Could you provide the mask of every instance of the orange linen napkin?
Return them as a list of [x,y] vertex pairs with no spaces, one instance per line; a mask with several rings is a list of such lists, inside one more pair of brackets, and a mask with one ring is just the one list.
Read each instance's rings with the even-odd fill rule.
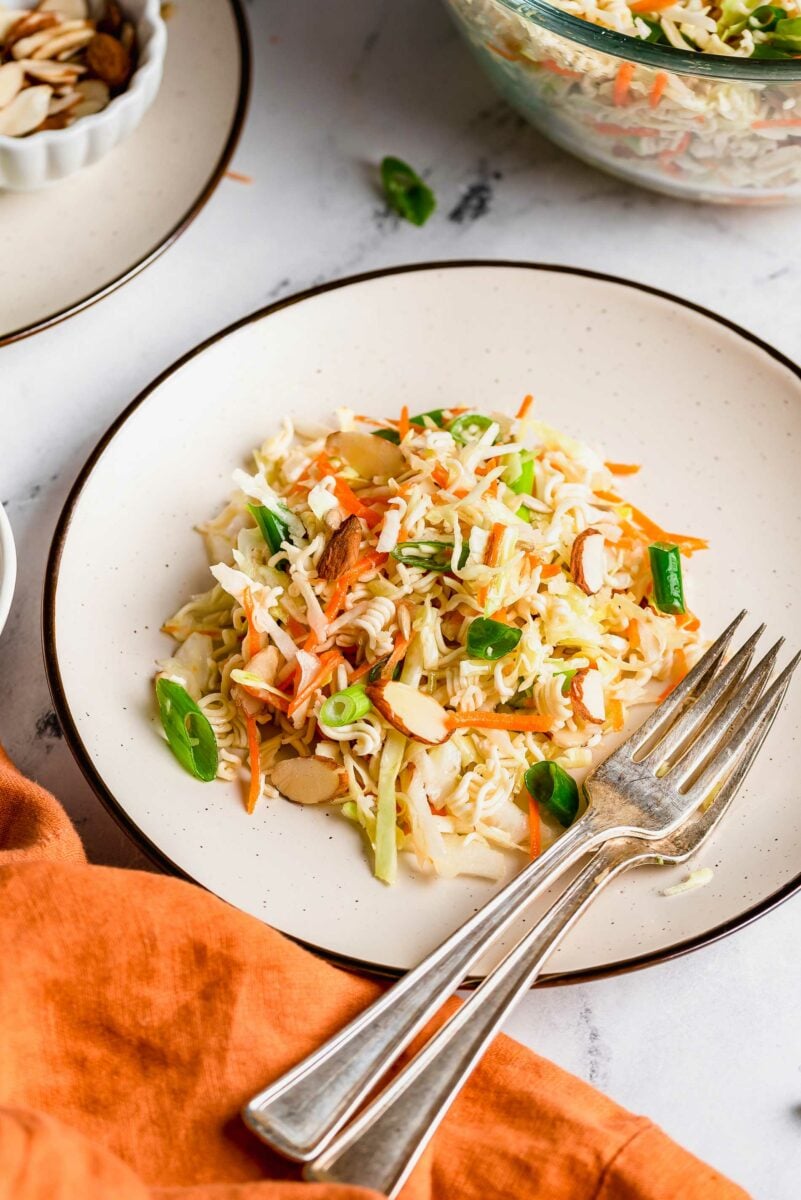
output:
[[[378,985],[336,969],[201,889],[172,878],[87,864],[78,837],[55,799],[20,775],[0,751],[0,1200],[368,1200],[376,1194],[359,1188],[300,1183],[299,1169],[272,1154],[245,1129],[237,1114],[244,1101],[347,1021],[378,993]],[[588,1086],[505,1037],[498,1038],[452,1109],[404,1190],[404,1200],[487,1200],[494,1197],[580,1200],[742,1200],[746,1193],[673,1143],[649,1121],[626,1112]]]

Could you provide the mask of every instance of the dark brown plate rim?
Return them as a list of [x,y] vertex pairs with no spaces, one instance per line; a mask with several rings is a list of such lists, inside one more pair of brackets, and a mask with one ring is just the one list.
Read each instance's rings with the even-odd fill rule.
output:
[[153,262],[180,237],[207,203],[223,176],[237,145],[243,126],[249,102],[251,81],[251,46],[247,23],[241,0],[227,0],[231,8],[237,33],[240,63],[238,97],[230,130],[221,154],[204,186],[189,208],[172,228],[141,258],[115,278],[89,294],[48,316],[0,336],[0,348],[11,344],[49,328],[84,310],[104,298],[136,276]]
[[[196,356],[244,326],[326,292],[389,276],[421,271],[472,268],[510,268],[573,275],[625,287],[678,304],[726,328],[752,344],[786,368],[801,382],[801,368],[779,351],[740,326],[702,306],[655,287],[608,274],[576,267],[522,261],[483,259],[460,259],[409,264],[358,274],[313,287],[247,315],[197,345],[159,375],[120,414],[99,440],[80,472],[68,496],[58,520],[47,560],[43,597],[42,633],[45,667],[53,703],[65,738],[84,776],[110,814],[147,857],[163,871],[193,883],[204,886],[173,862],[141,831],[106,786],[81,739],[65,693],[57,660],[55,604],[60,561],[76,503],[102,452],[135,410],[169,377]],[[778,890],[736,916],[696,936],[655,951],[591,968],[540,976],[536,986],[588,982],[663,963],[714,943],[760,918],[801,889],[801,871]],[[291,939],[334,963],[369,976],[395,979],[404,973],[399,969],[338,954],[297,938]],[[478,983],[481,977],[471,976],[465,981],[468,986]]]

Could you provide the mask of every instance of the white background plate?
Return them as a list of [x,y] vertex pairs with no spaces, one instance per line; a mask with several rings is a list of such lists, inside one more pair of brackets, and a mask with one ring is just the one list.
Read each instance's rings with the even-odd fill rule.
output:
[[[182,771],[158,736],[152,698],[153,664],[171,645],[158,627],[191,593],[209,586],[203,549],[191,526],[215,513],[231,489],[230,474],[286,413],[325,420],[339,403],[379,415],[454,404],[513,409],[527,390],[535,392],[539,416],[604,449],[610,458],[644,464],[623,491],[668,528],[710,538],[711,552],[693,558],[694,605],[712,636],[744,605],[775,634],[795,632],[794,604],[801,585],[801,511],[796,456],[801,436],[801,387],[798,370],[744,333],[669,297],[614,280],[560,269],[489,263],[449,264],[370,276],[317,290],[242,323],[184,359],[129,407],[97,448],[73,490],[53,542],[45,602],[46,656],[59,718],[88,778],[131,831],[177,869],[229,901],[325,952],[389,971],[410,967],[494,890],[483,881],[430,881],[405,868],[395,889],[375,882],[355,828],[334,813],[274,801],[247,818],[236,786],[197,783]],[[666,900],[660,890],[684,875],[682,867],[635,872],[607,891],[551,961],[553,977],[617,969],[685,950],[749,919],[792,890],[801,860],[801,820],[794,781],[801,771],[797,736],[801,698],[797,687],[776,724],[751,782],[698,862],[715,868],[714,881],[700,892]]]
[[168,41],[163,82],[155,102],[137,131],[98,163],[62,181],[35,192],[0,191],[0,254],[6,286],[0,288],[0,344],[29,334],[85,307],[135,275],[180,235],[215,189],[234,149],[246,110],[249,78],[249,53],[246,27],[239,0],[192,0],[176,4],[167,25]]

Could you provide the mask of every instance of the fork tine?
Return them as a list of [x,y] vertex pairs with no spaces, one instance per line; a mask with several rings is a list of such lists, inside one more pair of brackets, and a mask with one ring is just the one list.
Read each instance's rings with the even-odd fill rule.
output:
[[[699,736],[667,774],[671,782],[680,787],[696,773],[726,736],[734,733],[752,705],[756,702],[768,683],[784,640],[780,638],[760,661],[714,720],[703,729]],[[707,691],[713,691],[716,679]]]
[[716,671],[738,627],[746,615],[746,610],[742,610],[734,620],[699,660],[685,678],[630,737],[609,757],[613,759],[622,754],[631,757],[678,714],[683,707],[704,687]]
[[687,800],[700,806],[718,784],[726,779],[754,738],[761,744],[781,704],[793,674],[801,658],[800,652],[792,660],[750,712],[731,738],[718,752],[684,796]]
[[658,743],[640,760],[653,765],[658,774],[675,754],[678,749],[700,730],[716,707],[738,684],[747,671],[759,638],[766,628],[762,624],[725,666],[717,672],[697,699],[683,712]]

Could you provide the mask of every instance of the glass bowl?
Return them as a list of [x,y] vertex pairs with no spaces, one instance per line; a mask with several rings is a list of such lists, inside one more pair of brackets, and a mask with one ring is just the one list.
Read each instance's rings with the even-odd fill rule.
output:
[[544,0],[444,0],[457,25],[499,92],[526,118],[553,141],[590,164],[627,180],[682,199],[733,204],[775,204],[801,201],[801,60],[769,61],[680,51],[601,27],[554,8]]

